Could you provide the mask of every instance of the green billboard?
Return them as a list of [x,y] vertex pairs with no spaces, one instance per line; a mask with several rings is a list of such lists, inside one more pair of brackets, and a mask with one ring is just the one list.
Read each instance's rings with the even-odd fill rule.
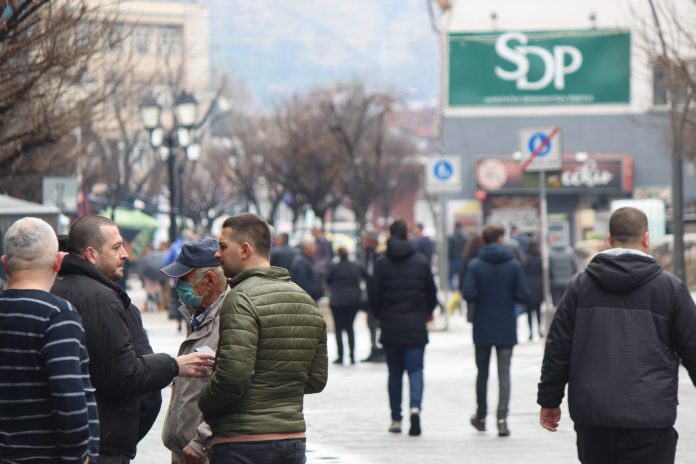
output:
[[630,32],[611,30],[580,30],[576,31],[542,31],[524,32],[516,31],[489,33],[449,33],[448,105],[452,107],[465,106],[585,105],[590,104],[626,104],[630,102]]

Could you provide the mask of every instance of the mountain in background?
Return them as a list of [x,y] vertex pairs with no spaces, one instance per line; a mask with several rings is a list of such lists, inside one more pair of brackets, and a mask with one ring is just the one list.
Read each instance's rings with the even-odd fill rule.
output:
[[369,87],[395,91],[408,100],[431,100],[439,94],[439,63],[438,38],[430,26],[426,0],[200,0],[208,5],[210,14],[211,64],[215,78],[227,73],[236,81],[241,81],[250,88],[255,104],[266,107],[279,98],[314,87],[357,78],[365,81]]

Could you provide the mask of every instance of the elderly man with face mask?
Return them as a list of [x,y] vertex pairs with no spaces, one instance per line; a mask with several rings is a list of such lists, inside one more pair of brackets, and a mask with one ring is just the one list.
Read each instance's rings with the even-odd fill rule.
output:
[[[181,345],[178,354],[183,355],[199,351],[217,350],[219,335],[219,309],[228,291],[227,281],[215,255],[218,248],[218,241],[213,238],[204,238],[184,244],[176,261],[161,269],[162,273],[171,278],[177,279],[175,287],[178,297],[182,304],[179,310],[188,324],[187,337]],[[164,445],[172,451],[172,464],[198,464],[207,463],[208,451],[211,445],[212,435],[210,428],[204,421],[197,404],[198,396],[208,381],[207,377],[194,379],[175,379],[172,385],[172,394],[162,436]]]

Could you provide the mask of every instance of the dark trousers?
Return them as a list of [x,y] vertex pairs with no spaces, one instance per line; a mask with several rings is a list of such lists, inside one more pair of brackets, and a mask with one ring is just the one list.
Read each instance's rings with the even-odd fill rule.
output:
[[346,332],[348,340],[349,353],[351,362],[355,361],[354,354],[355,343],[354,326],[354,322],[358,309],[359,309],[357,305],[348,305],[344,306],[340,305],[336,305],[331,308],[335,326],[335,333],[338,351],[338,359],[342,360],[344,356],[343,336],[343,332]]
[[[496,351],[498,373],[499,389],[499,398],[497,412],[497,419],[507,418],[510,395],[510,367],[513,347],[495,347]],[[487,415],[487,385],[489,373],[490,358],[492,347],[487,347],[475,346],[475,353],[476,365],[478,370],[476,382],[477,417],[482,418]]]
[[388,387],[391,415],[392,420],[397,421],[402,421],[401,407],[402,397],[403,372],[407,371],[409,382],[409,407],[421,409],[424,386],[424,347],[417,347],[399,348],[386,346],[385,349],[388,368]]
[[577,435],[577,445],[579,461],[583,464],[674,464],[678,435],[675,429],[671,427],[664,429],[637,429],[587,426],[575,424],[575,428]]
[[378,319],[374,315],[370,309],[366,310],[367,318],[367,323],[370,334],[371,352],[373,352],[379,349],[377,338],[378,340],[377,332],[379,325]]
[[226,443],[215,445],[211,448],[210,464],[304,464],[306,461],[306,439],[290,439],[288,440],[279,440],[254,442]]
[[542,336],[541,315],[540,303],[536,304],[527,306],[527,313],[529,329],[529,339],[532,340],[533,336],[533,319],[535,315],[537,324],[537,329],[540,337]]

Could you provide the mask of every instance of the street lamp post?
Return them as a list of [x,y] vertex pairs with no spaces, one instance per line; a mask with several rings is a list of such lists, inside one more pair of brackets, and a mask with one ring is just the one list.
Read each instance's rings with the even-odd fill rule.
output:
[[[167,130],[162,125],[160,119],[162,108],[155,100],[146,101],[140,108],[142,123],[149,132],[149,142],[154,149],[159,151],[161,157],[167,164],[169,195],[169,239],[172,244],[178,237],[176,218],[177,209],[176,204],[177,195],[175,178],[176,172],[176,148],[181,147],[189,160],[196,161],[200,156],[200,145],[193,140],[192,132],[197,120],[197,103],[194,96],[182,90],[174,105],[174,124]],[[180,168],[183,178],[183,164]],[[184,192],[179,192],[180,196]]]

